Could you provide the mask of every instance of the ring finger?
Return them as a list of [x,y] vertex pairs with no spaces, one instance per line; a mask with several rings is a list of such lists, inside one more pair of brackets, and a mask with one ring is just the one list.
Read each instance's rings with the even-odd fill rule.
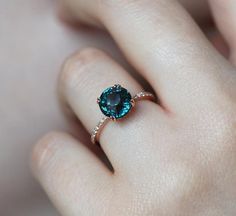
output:
[[[91,132],[94,127],[101,118],[104,117],[96,103],[96,99],[104,89],[115,84],[119,84],[128,89],[131,95],[135,95],[143,89],[134,78],[106,55],[100,51],[89,48],[71,57],[64,65],[61,77],[61,86],[63,95],[68,103],[74,111],[88,131]],[[127,167],[127,160],[138,149],[144,149],[144,144],[140,140],[139,134],[144,127],[152,129],[152,123],[156,122],[155,117],[161,116],[163,112],[161,108],[157,105],[148,101],[144,101],[135,106],[136,112],[132,112],[125,121],[112,122],[110,121],[103,129],[100,139],[100,144],[110,160],[115,170],[120,167]],[[144,134],[142,132],[142,139],[148,141]],[[135,161],[133,156],[131,161]],[[139,147],[139,143],[143,145]]]

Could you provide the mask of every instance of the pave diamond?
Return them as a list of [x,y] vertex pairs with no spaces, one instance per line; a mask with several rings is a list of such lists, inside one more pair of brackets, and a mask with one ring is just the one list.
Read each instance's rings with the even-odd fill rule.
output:
[[124,88],[119,85],[115,85],[111,87],[110,87],[103,91],[103,92],[98,100],[99,106],[104,115],[113,118],[118,119],[123,117],[128,114],[132,107],[132,98],[129,92]]

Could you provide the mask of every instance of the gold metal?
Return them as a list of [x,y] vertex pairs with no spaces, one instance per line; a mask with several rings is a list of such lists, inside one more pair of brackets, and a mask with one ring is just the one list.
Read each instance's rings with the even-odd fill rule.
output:
[[[106,116],[101,119],[93,130],[91,134],[91,140],[93,144],[95,144],[99,142],[99,138],[102,130],[103,128],[108,122],[110,120],[116,121],[117,119],[113,117],[106,117]],[[137,102],[141,100],[149,100],[154,101],[156,100],[155,96],[151,93],[143,91],[135,95],[131,100],[132,107],[135,107],[136,103]],[[119,86],[119,84],[117,84],[113,86]],[[99,97],[97,100],[98,104],[99,102]]]
[[101,119],[93,130],[91,136],[91,142],[94,144],[96,144],[99,139],[98,139],[100,135],[102,128],[103,128],[110,118],[105,116],[106,117],[104,117]]
[[131,102],[132,107],[136,106],[135,105],[135,101],[132,97]]
[[155,96],[151,93],[143,91],[141,92],[140,92],[133,97],[134,101],[136,102],[142,100],[148,100],[155,101],[156,100]]
[[112,86],[115,88],[118,88],[122,86],[120,84],[116,84]]
[[116,121],[117,120],[114,116],[110,116],[112,117],[108,117],[113,121]]

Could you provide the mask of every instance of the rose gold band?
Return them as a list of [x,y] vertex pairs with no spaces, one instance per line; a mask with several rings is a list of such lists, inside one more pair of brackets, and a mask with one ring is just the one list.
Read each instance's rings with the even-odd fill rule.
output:
[[[93,144],[95,144],[100,141],[99,140],[100,135],[103,128],[110,119],[111,121],[111,118],[106,116],[101,119],[93,130],[91,134],[91,140]],[[155,96],[151,93],[143,91],[137,94],[132,98],[134,102],[136,102],[142,100],[148,100],[155,101]]]

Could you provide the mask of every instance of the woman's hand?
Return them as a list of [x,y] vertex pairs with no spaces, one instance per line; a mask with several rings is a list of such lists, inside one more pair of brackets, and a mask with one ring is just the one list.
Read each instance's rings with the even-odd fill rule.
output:
[[[91,215],[136,215],[159,216],[163,215],[196,216],[231,216],[236,215],[236,70],[232,64],[236,63],[235,48],[236,24],[231,21],[236,19],[236,3],[232,0],[226,3],[219,0],[210,1],[218,24],[231,49],[230,63],[220,55],[204,36],[188,14],[176,0],[148,0],[144,1],[102,0],[98,1],[64,0],[74,15],[85,23],[107,28],[130,62],[150,84],[160,100],[160,105],[146,101],[139,102],[134,113],[122,122],[109,122],[102,132],[100,140],[101,146],[114,168],[112,173],[83,143],[64,133],[51,133],[40,140],[33,152],[33,171],[53,202],[62,214],[66,216]],[[96,104],[96,99],[104,88],[117,83],[127,87],[133,95],[143,89],[140,84],[108,56],[101,51],[89,47],[66,60],[59,84],[64,97],[89,133],[102,116]]]

